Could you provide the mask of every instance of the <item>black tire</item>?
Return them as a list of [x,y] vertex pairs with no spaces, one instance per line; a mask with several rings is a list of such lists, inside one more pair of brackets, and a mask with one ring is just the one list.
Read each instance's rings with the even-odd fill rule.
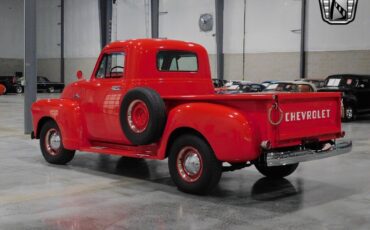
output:
[[[164,102],[160,96],[157,92],[151,89],[147,88],[136,88],[131,90],[125,95],[121,105],[120,112],[120,120],[123,131],[127,138],[132,144],[137,145],[143,145],[150,144],[160,139],[164,129],[166,121],[166,110]],[[129,112],[132,116],[133,112],[137,103],[144,107],[145,113],[148,117],[144,118],[144,124],[139,129],[135,123],[132,117],[128,116]]]
[[55,92],[55,88],[51,86],[51,88],[50,86],[47,90],[48,93],[54,93]]
[[16,93],[18,94],[22,94],[23,92],[24,91],[22,86],[16,86]]
[[[69,150],[64,148],[62,141],[62,137],[58,125],[53,121],[48,121],[42,126],[40,134],[40,146],[44,159],[48,162],[52,164],[57,164],[61,165],[66,164],[72,160],[74,158],[75,152],[74,150]],[[52,148],[51,139],[51,132],[58,133],[57,136],[59,134],[60,141],[59,142],[60,144],[58,148]]]
[[[222,174],[222,163],[217,160],[212,149],[204,139],[195,135],[187,134],[189,135],[183,135],[177,138],[169,149],[169,155],[168,164],[171,177],[178,189],[185,192],[195,194],[206,194],[212,191],[217,186]],[[184,164],[177,164],[182,161],[183,152],[185,148],[196,149],[199,162],[199,170],[193,175],[188,174],[185,168]],[[186,155],[190,155],[187,152]]]
[[295,171],[299,164],[299,163],[289,165],[279,166],[268,167],[265,162],[256,162],[255,165],[256,168],[260,173],[269,178],[275,178],[273,179],[283,178],[290,175],[291,174]]
[[356,119],[356,115],[354,107],[352,105],[348,104],[349,105],[344,105],[343,112],[343,121],[346,122],[354,121]]

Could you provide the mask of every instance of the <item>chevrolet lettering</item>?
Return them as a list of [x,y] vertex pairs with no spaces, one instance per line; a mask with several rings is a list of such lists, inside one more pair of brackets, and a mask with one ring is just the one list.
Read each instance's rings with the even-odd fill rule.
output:
[[327,109],[322,109],[324,110],[317,110],[293,112],[289,112],[285,113],[285,122],[302,121],[310,120],[323,119],[330,119],[331,110]]

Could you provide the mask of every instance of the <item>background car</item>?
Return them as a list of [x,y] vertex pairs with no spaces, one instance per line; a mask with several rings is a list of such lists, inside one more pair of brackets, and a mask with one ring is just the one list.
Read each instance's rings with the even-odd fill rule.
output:
[[227,80],[217,79],[212,79],[213,84],[215,88],[220,88],[226,86],[224,85],[228,82]]
[[341,74],[328,76],[325,82],[325,87],[320,89],[319,91],[324,92],[341,92],[342,96],[343,112],[342,117],[344,121],[350,121],[355,120],[358,114],[370,114],[370,75]]
[[306,82],[314,84],[317,89],[321,88],[325,86],[325,79],[298,79],[294,81],[299,81]]
[[233,82],[233,84],[228,87],[220,88],[216,91],[216,93],[221,94],[236,94],[245,93],[262,92],[265,88],[266,87],[261,84],[246,82]]
[[317,90],[315,86],[315,85],[312,84],[307,82],[297,81],[279,81],[281,82],[276,82],[271,84],[266,87],[263,91],[273,91],[292,92],[316,92]]
[[[53,82],[48,79],[48,78],[41,76],[37,76],[37,91],[40,92],[44,92],[53,93],[59,91],[57,92],[62,92],[64,88],[64,83]],[[16,92],[19,93],[23,93],[24,91],[24,83],[25,85],[24,77],[18,79],[18,84],[16,87]]]
[[18,79],[19,79],[17,75],[16,74],[12,76],[0,76],[0,84],[1,84],[5,87],[5,91],[4,94],[11,93],[15,93],[18,85]]
[[263,81],[261,84],[266,87],[267,87],[271,84],[279,82],[280,81],[274,80],[265,80],[267,81]]

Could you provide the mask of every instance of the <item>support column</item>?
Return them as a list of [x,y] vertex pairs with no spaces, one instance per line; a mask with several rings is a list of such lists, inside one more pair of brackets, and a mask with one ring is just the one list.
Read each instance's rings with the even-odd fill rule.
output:
[[111,42],[112,21],[112,20],[113,0],[99,0],[99,10],[100,22],[101,42],[101,48],[103,48],[108,44]]
[[306,78],[306,54],[305,49],[306,31],[306,0],[300,0],[302,1],[301,16],[301,39],[300,58],[300,78],[302,79]]
[[224,0],[215,0],[216,18],[216,46],[217,54],[216,52],[217,58],[217,78],[220,79],[224,79],[224,63],[223,42],[223,36],[224,10]]
[[159,0],[151,0],[151,32],[152,38],[159,38]]
[[62,83],[65,83],[65,72],[64,47],[64,0],[60,0],[61,14],[61,20],[60,24],[61,32],[61,37],[60,48],[61,55],[60,57],[61,59],[60,66],[61,64],[60,69],[61,79],[60,79]]
[[36,101],[37,85],[37,65],[36,42],[36,0],[24,0],[24,37],[25,41],[24,45],[25,49],[24,58],[24,74],[25,78],[24,97],[24,130],[25,134],[30,134],[33,129],[32,124],[31,107],[32,103]]

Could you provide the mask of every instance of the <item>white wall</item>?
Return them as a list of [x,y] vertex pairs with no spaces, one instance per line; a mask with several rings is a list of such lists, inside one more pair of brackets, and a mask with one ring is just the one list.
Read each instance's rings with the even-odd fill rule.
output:
[[72,58],[97,57],[100,52],[100,28],[99,21],[98,0],[65,0],[65,58]]
[[113,16],[113,32],[112,40],[125,40],[129,39],[140,38],[151,37],[150,12],[150,0],[118,0],[115,6],[116,8],[116,12]]
[[202,32],[198,25],[198,21],[201,14],[208,13],[215,15],[215,7],[214,0],[160,0],[160,12],[169,12],[167,13],[160,14],[159,19],[159,37],[165,37],[171,39],[176,39],[188,41],[192,41],[200,44],[206,47],[209,53],[214,54],[216,51],[216,45],[215,38],[213,35],[215,32],[215,25],[213,31],[207,32]]
[[59,6],[60,4],[60,0],[37,0],[37,6],[36,10],[37,18],[37,54],[38,58],[60,58],[60,54],[61,52],[60,48],[61,36],[61,30],[60,25],[57,24],[61,22],[61,10]]
[[347,25],[330,25],[322,20],[318,1],[312,1],[308,1],[307,36],[307,47],[309,51],[332,51],[355,50],[370,50],[370,18],[369,14],[370,10],[370,1],[366,0],[359,0],[355,21]]
[[23,26],[24,22],[23,9],[23,0],[0,0],[0,29],[1,33],[0,38],[0,58],[10,58],[19,59],[23,58],[24,52],[24,45]]

